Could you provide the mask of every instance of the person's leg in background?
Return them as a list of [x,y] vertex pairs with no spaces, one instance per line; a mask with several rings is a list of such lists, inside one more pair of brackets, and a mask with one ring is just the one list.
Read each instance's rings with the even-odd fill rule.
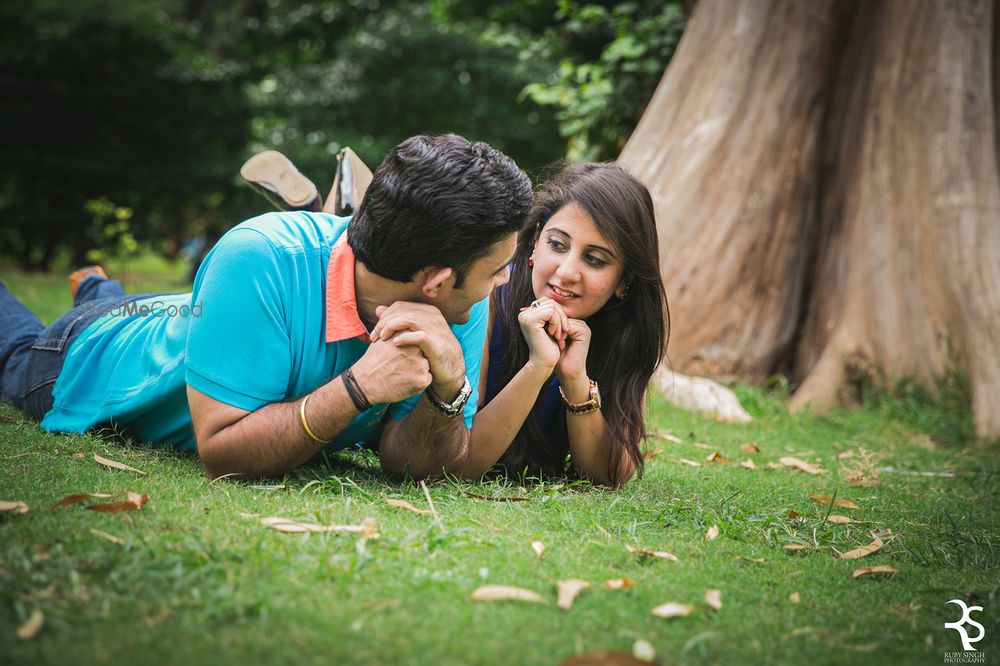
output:
[[11,401],[19,408],[23,408],[23,399],[27,391],[27,361],[32,345],[44,329],[42,322],[25,306],[9,292],[4,284],[0,281],[0,398]]
[[120,281],[109,279],[102,267],[98,266],[89,266],[73,272],[70,276],[70,287],[73,298],[73,306],[76,307],[83,303],[109,297],[126,295]]

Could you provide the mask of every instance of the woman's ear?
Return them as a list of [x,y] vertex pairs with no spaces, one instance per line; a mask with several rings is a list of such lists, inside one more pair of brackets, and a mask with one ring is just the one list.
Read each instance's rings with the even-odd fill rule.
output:
[[448,279],[454,274],[454,270],[450,268],[429,267],[422,270],[418,275],[418,285],[421,291],[427,298],[436,298],[439,290]]
[[624,276],[615,292],[615,296],[620,300],[622,300],[626,297],[629,286],[631,281],[630,277]]

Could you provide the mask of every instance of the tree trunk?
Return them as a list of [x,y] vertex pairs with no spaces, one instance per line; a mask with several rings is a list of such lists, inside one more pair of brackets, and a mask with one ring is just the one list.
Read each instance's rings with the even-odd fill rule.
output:
[[1000,432],[1000,360],[1000,139],[996,135],[994,31],[1000,31],[992,0],[883,0],[863,3],[761,0],[700,0],[675,55],[620,161],[649,185],[656,203],[665,281],[674,315],[670,354],[678,370],[759,380],[776,371],[802,381],[792,407],[835,401],[855,362],[895,377],[913,376],[928,380],[954,367],[970,377],[977,433],[988,437]]

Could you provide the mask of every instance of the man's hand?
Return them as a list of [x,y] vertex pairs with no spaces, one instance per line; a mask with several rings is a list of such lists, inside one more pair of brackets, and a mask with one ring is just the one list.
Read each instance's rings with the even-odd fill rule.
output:
[[365,395],[372,404],[398,402],[423,391],[432,383],[432,375],[428,361],[421,349],[415,346],[401,346],[389,341],[377,339],[373,338],[373,342],[363,356],[351,367],[354,375]]
[[529,362],[550,372],[560,360],[561,350],[565,349],[564,336],[568,320],[562,307],[550,299],[545,298],[536,300],[533,305],[523,308],[519,314],[518,320],[522,334],[529,348]]
[[371,333],[371,339],[383,341],[400,349],[418,350],[426,360],[432,380],[428,382],[435,395],[445,402],[455,399],[465,383],[465,364],[461,346],[438,308],[428,304],[399,301],[387,307],[381,306],[375,310],[380,319]]

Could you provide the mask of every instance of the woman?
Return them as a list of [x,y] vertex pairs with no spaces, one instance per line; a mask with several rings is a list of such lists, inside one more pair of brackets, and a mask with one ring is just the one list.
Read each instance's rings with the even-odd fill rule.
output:
[[539,190],[527,226],[520,234],[509,283],[493,293],[491,329],[483,359],[480,408],[473,423],[470,455],[461,475],[478,479],[497,462],[511,475],[564,474],[567,453],[575,470],[596,483],[621,487],[644,464],[639,446],[644,433],[643,411],[646,388],[664,353],[669,330],[669,314],[660,273],[656,227],[652,201],[646,187],[620,167],[610,164],[569,164]]
[[[638,180],[614,164],[590,163],[567,165],[537,193],[529,221],[519,237],[509,283],[494,292],[491,303],[491,322],[480,375],[480,409],[473,422],[469,457],[459,474],[477,480],[498,464],[510,476],[564,475],[567,455],[578,473],[600,484],[620,488],[644,463],[639,447],[644,431],[643,410],[646,388],[665,351],[669,330],[669,314],[659,268],[658,243],[653,206],[648,190]],[[267,182],[280,183],[305,176],[287,167],[271,169],[251,182],[281,193]]]

